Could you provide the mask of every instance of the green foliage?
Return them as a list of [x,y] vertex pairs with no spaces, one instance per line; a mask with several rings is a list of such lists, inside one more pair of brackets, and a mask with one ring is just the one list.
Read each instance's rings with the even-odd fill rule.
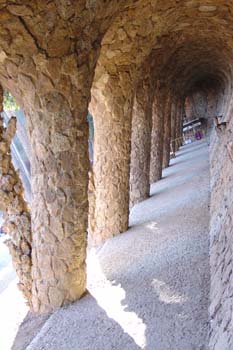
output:
[[15,111],[19,110],[19,107],[16,102],[14,98],[9,92],[5,90],[4,93],[4,97],[3,104],[4,110],[8,110]]

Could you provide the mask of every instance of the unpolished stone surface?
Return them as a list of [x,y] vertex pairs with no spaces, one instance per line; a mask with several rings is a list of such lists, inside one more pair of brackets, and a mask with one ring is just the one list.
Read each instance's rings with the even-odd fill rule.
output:
[[179,107],[178,109],[179,102],[175,96],[172,102],[171,111],[171,138],[170,142],[172,157],[176,156],[175,155],[176,149],[176,141],[175,143],[176,137],[176,131],[177,121],[178,113]]
[[192,88],[185,100],[185,113],[187,120],[193,120],[199,118],[201,118],[205,124],[206,131],[212,127],[213,123],[213,118],[223,114],[223,107],[224,103],[223,100],[224,88],[219,82],[207,79],[200,84],[200,83]]
[[71,350],[75,349],[86,350],[92,349],[99,350],[123,349],[128,350],[144,349],[149,350],[199,349],[208,350],[208,310],[209,288],[209,242],[208,235],[209,213],[209,168],[207,143],[199,141],[191,145],[185,146],[177,153],[177,158],[171,161],[172,166],[164,171],[164,179],[151,186],[151,198],[136,205],[132,211],[130,221],[131,227],[127,232],[108,241],[100,248],[88,251],[88,294],[78,302],[54,313],[45,324],[40,332],[26,349],[29,350]]
[[135,94],[133,111],[132,122],[131,147],[130,176],[130,207],[133,207],[138,202],[145,199],[149,196],[150,186],[150,158],[152,121],[152,106],[154,93],[153,80],[149,71],[149,76],[145,77],[138,85]]
[[[32,302],[34,311],[46,312],[74,301],[82,296],[86,288],[86,256],[88,209],[88,173],[89,167],[87,147],[88,132],[86,118],[89,102],[92,96],[96,132],[95,139],[94,183],[95,188],[93,222],[94,240],[99,243],[126,230],[128,226],[131,118],[135,88],[143,76],[145,61],[153,72],[153,79],[162,81],[171,93],[168,113],[165,117],[164,167],[169,165],[170,136],[173,140],[178,135],[175,122],[179,108],[171,106],[189,95],[194,87],[207,80],[214,82],[215,89],[208,87],[209,94],[203,104],[208,106],[207,115],[217,112],[229,121],[232,116],[232,75],[233,49],[232,40],[233,2],[222,0],[201,1],[197,0],[164,0],[58,1],[0,0],[0,84],[14,95],[27,116],[27,127],[31,144],[32,184],[33,197],[31,210],[32,226]],[[227,315],[230,296],[229,284],[224,281],[232,264],[224,252],[230,250],[232,222],[231,184],[232,126],[216,125],[217,137],[222,137],[213,148],[213,196],[213,225],[211,229],[218,236],[227,235],[214,241],[213,254],[213,304],[220,292],[222,309],[218,307],[212,314],[211,347],[231,346],[231,321],[223,322],[223,314]],[[217,102],[217,107],[210,108],[213,95]],[[7,201],[6,196],[1,192],[2,201]],[[14,206],[21,207],[16,200]],[[216,270],[220,263],[221,271]],[[4,143],[0,147],[4,151]]]
[[233,276],[233,254],[232,250],[233,242],[233,225],[232,221],[233,213],[233,196],[232,175],[233,163],[230,145],[232,141],[232,132],[233,124],[231,116],[229,116],[227,127],[221,130],[213,130],[210,156],[211,172],[211,209],[210,232],[210,256],[211,278],[210,309],[210,349],[219,350],[230,350],[233,346],[233,300],[232,296]]
[[164,123],[164,131],[163,150],[163,168],[165,168],[169,166],[170,158],[170,151],[171,131],[171,105],[172,107],[171,98],[171,94],[172,93],[168,92],[167,98],[165,106]]
[[88,150],[87,146],[88,130],[86,119],[91,87],[102,38],[115,16],[122,1],[112,1],[109,7],[105,1],[72,2],[20,1],[17,4],[7,0],[1,0],[0,6],[0,81],[3,87],[9,90],[23,109],[27,120],[27,128],[31,145],[32,203],[31,208],[32,230],[32,305],[33,311],[48,312],[81,297],[86,289],[86,255],[88,208],[87,190],[88,186]]
[[[5,127],[4,129],[2,116],[0,119],[0,209],[3,213],[3,226],[4,232],[8,234],[9,238],[6,242],[12,257],[13,264],[19,278],[18,288],[22,291],[28,303],[31,307],[32,289],[31,266],[31,245],[32,241],[31,234],[31,215],[23,194],[23,186],[21,181],[19,175],[14,168],[12,161],[10,146],[16,131],[16,118],[11,118],[6,129]],[[3,109],[3,91],[0,86],[0,114]]]
[[184,103],[183,100],[179,100],[178,103],[176,116],[175,133],[175,150],[177,151],[182,144],[182,139],[183,129],[182,125],[183,113],[183,107]]
[[124,231],[128,228],[129,212],[129,189],[130,161],[131,125],[133,102],[133,89],[129,73],[123,73],[118,76],[108,77],[106,81],[98,83],[103,85],[93,87],[93,95],[91,103],[91,112],[93,116],[95,132],[94,143],[94,162],[93,167],[94,175],[95,197],[95,212],[94,217],[95,227],[93,235],[93,242],[99,244],[109,238]]
[[165,112],[167,113],[166,109],[166,105],[168,97],[168,92],[165,87],[158,84],[158,86],[155,92],[155,95],[153,103],[152,114],[152,123],[151,140],[150,163],[150,183],[153,183],[161,179],[162,175],[163,153],[164,144],[171,139],[164,139]]

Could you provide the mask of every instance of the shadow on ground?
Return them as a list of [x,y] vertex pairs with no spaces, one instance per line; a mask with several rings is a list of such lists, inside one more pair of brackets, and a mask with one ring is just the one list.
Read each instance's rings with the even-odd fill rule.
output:
[[49,315],[37,315],[30,312],[29,311],[25,318],[21,324],[19,328],[12,347],[11,346],[11,350],[25,350],[26,348],[37,334],[38,334],[44,324],[49,317]]
[[[208,236],[209,214],[209,191],[208,150],[206,144],[202,142],[182,148],[178,160],[174,159],[174,165],[165,171],[167,178],[152,186],[152,191],[155,195],[134,207],[130,219],[132,227],[125,233],[107,241],[101,248],[90,250],[88,254],[88,285],[89,293],[79,301],[54,313],[45,323],[41,330],[26,349],[31,350],[137,350],[141,349],[152,350],[207,350],[208,330],[209,262],[209,243]],[[195,153],[191,153],[192,146]]]

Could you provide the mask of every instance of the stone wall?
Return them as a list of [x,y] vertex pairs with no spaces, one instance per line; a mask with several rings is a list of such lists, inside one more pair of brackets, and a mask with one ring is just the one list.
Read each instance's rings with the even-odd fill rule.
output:
[[226,127],[220,126],[214,131],[211,137],[210,161],[211,167],[211,209],[210,232],[210,256],[211,278],[210,307],[210,350],[228,350],[233,349],[233,299],[232,295],[233,291],[233,201],[233,140],[232,136],[233,124],[233,118],[231,117]]

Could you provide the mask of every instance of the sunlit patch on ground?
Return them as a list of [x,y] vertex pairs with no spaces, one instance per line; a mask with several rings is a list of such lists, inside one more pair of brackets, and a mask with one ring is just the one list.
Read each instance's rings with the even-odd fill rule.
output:
[[25,303],[25,301],[21,293],[17,287],[17,279],[15,273],[11,264],[11,260],[6,247],[3,242],[3,237],[1,237],[0,244],[0,335],[0,350],[10,350],[13,344],[20,325],[28,312],[28,308]]
[[172,290],[172,288],[164,282],[160,280],[156,279],[153,279],[152,284],[156,293],[160,301],[161,301],[167,304],[182,303],[183,303],[188,299],[183,295],[179,295],[176,291]]
[[[90,251],[88,259],[88,267],[89,269],[88,274],[91,281],[91,285],[89,286],[89,290],[101,308],[104,309],[108,316],[114,320],[122,327],[123,331],[129,335],[141,349],[145,349],[146,345],[146,339],[145,335],[146,331],[146,326],[141,318],[137,316],[135,312],[130,311],[126,311],[128,305],[123,305],[126,295],[125,291],[120,284],[114,285],[114,281],[112,282],[108,280],[102,271],[98,258],[93,248],[93,250]],[[92,282],[94,286],[92,289]]]

